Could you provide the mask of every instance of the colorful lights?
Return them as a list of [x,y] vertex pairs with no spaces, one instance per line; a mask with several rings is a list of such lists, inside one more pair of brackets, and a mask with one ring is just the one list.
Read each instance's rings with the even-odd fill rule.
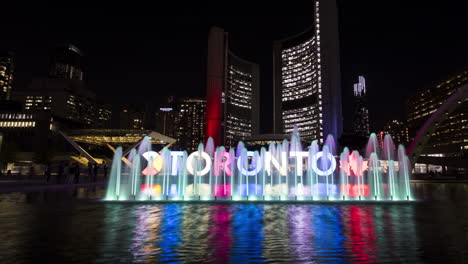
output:
[[[167,147],[158,152],[149,151],[149,138],[136,150],[132,150],[129,158],[134,164],[127,164],[128,168],[122,163],[122,147],[117,148],[106,195],[106,200],[158,200],[162,201],[189,200],[197,201],[212,200],[224,200],[261,201],[265,200],[284,201],[338,201],[347,200],[382,201],[411,200],[411,192],[409,184],[410,170],[406,165],[407,160],[402,145],[398,149],[398,161],[379,160],[375,151],[364,159],[357,151],[350,152],[346,147],[338,158],[334,155],[335,145],[332,139],[327,139],[321,151],[318,141],[313,141],[308,151],[302,151],[298,137],[293,136],[291,143],[285,141],[277,144],[271,143],[267,149],[263,148],[259,151],[248,151],[242,143],[228,151],[222,146],[214,148],[212,140],[208,141],[206,147],[200,144],[198,150],[188,155],[185,151],[170,151]],[[337,158],[341,164],[337,168]],[[396,162],[404,166],[395,166]]]
[[147,176],[151,175],[155,175],[159,173],[162,169],[163,165],[163,160],[161,156],[156,152],[152,151],[148,151],[148,152],[143,153],[143,157],[147,160],[149,164],[148,165],[142,172],[142,174]]
[[[220,176],[220,170],[224,170],[228,176],[233,175],[229,167],[233,160],[237,159],[236,163],[238,169],[242,175],[249,176],[255,176],[262,170],[263,165],[269,176],[272,172],[271,165],[280,172],[281,176],[286,176],[288,168],[287,152],[281,152],[280,161],[272,156],[270,152],[265,152],[264,165],[258,153],[258,152],[247,151],[245,158],[242,155],[238,157],[231,157],[230,152],[224,152],[221,159],[215,158],[214,167],[212,167],[213,163],[209,154],[203,151],[195,151],[188,156],[186,163],[186,167],[189,174],[199,176],[203,176],[213,171],[215,176]],[[317,152],[312,158],[312,168],[315,173],[321,176],[327,176],[333,174],[336,168],[336,159],[329,153]],[[158,174],[163,168],[164,160],[157,152],[149,151],[142,154],[145,159],[152,164],[141,171],[145,176]],[[308,152],[305,151],[301,152],[290,152],[290,157],[295,159],[299,177],[303,175],[303,159],[309,156]],[[171,151],[170,155],[172,160],[171,163],[172,164],[171,175],[178,175],[177,159],[183,156],[183,151]],[[328,159],[329,167],[325,170],[316,165],[320,158]],[[204,168],[194,168],[194,159],[201,157],[204,162]],[[250,156],[251,160],[250,167],[247,163]],[[247,164],[248,170],[243,164]],[[219,156],[216,153],[215,157]]]

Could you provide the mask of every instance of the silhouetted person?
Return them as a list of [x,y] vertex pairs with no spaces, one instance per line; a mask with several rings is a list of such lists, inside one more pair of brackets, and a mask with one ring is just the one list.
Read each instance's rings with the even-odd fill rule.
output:
[[108,178],[107,177],[107,169],[108,171],[107,163],[104,163],[103,170],[104,179]]
[[429,174],[429,178],[434,178],[435,174],[434,176],[434,171],[430,171]]
[[61,161],[58,168],[57,181],[57,183],[60,183],[61,181],[61,179],[64,173],[64,166],[63,161]]
[[89,161],[88,162],[88,176],[89,180],[91,180],[93,169],[92,163]]
[[7,174],[7,176],[11,176],[11,169],[8,169]]
[[69,162],[65,163],[65,167],[63,171],[63,176],[64,176],[63,178],[65,179],[64,183],[68,183],[71,182],[70,177],[71,177],[70,174],[70,167],[68,163]]
[[79,183],[80,169],[79,164],[77,163],[75,163],[74,174],[74,183]]
[[35,166],[31,166],[29,170],[29,176],[28,180],[32,180],[31,179],[34,175],[35,174],[34,167]]
[[98,168],[98,164],[96,163],[94,164],[93,173],[93,181],[96,182],[97,180]]
[[50,164],[47,164],[47,165],[44,172],[46,177],[46,183],[49,183],[51,175],[51,168]]

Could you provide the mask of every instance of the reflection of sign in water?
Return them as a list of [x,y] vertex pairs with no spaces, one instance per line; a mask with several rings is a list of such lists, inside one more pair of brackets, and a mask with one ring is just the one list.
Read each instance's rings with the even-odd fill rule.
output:
[[141,187],[141,192],[146,195],[151,196],[156,196],[161,194],[161,185],[151,184],[152,185],[146,184],[142,184]]
[[366,197],[370,196],[370,186],[367,184],[344,184],[340,186],[340,192],[347,195],[352,198],[362,196]]
[[[199,176],[207,175],[210,171],[214,171],[214,176],[220,176],[221,168],[228,176],[232,176],[232,172],[229,166],[234,161],[240,173],[246,176],[255,176],[264,168],[267,174],[271,175],[272,171],[272,167],[283,176],[287,176],[288,162],[287,152],[282,152],[275,156],[269,152],[265,152],[264,158],[261,158],[258,152],[249,151],[244,155],[237,157],[231,157],[231,154],[227,152],[221,154],[215,153],[214,163],[209,154],[203,151],[195,151],[188,156],[185,165],[189,174]],[[336,169],[336,161],[331,153],[318,152],[309,156],[309,152],[290,152],[289,158],[296,160],[295,164],[298,177],[303,175],[303,169],[302,165],[305,158],[311,158],[311,167],[306,170],[312,169],[315,174],[322,176],[327,176],[332,174]],[[157,174],[163,169],[164,160],[157,152],[151,151],[143,153],[143,157],[147,160],[149,164],[141,173],[147,176]],[[171,160],[166,164],[171,164],[171,175],[177,175],[179,170],[178,159],[184,156],[183,151],[171,151]],[[322,166],[316,166],[319,161]]]

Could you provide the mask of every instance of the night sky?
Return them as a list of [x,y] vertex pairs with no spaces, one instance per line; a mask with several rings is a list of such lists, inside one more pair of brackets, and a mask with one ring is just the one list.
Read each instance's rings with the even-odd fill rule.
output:
[[[296,1],[288,0],[282,5],[274,4],[268,5],[252,4],[256,1],[209,1],[174,2],[169,6],[161,1],[127,2],[88,3],[81,1],[67,1],[67,6],[52,4],[46,7],[29,8],[25,10],[13,7],[8,14],[2,13],[2,30],[0,49],[14,50],[16,57],[16,81],[14,89],[24,89],[32,77],[46,76],[48,68],[48,54],[55,44],[72,43],[80,48],[86,55],[85,79],[89,87],[96,91],[101,101],[117,107],[124,104],[156,104],[160,95],[175,95],[179,97],[205,96],[207,34],[210,26],[220,26],[230,33],[230,47],[238,56],[259,63],[261,71],[261,113],[269,113],[262,120],[261,133],[270,133],[272,128],[272,48],[273,40],[283,38],[302,31],[311,25],[313,18],[313,1]],[[345,127],[350,128],[352,86],[357,80],[357,75],[364,75],[367,79],[372,130],[380,129],[389,119],[405,119],[405,99],[418,89],[429,87],[449,74],[464,69],[468,64],[468,5],[466,1],[340,1],[339,13],[342,79]]]

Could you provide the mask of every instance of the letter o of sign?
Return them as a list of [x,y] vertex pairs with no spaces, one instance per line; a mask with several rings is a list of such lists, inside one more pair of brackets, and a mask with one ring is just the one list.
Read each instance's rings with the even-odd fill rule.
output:
[[321,176],[326,176],[330,175],[335,171],[336,167],[336,161],[334,157],[329,153],[328,152],[325,158],[326,158],[331,161],[331,164],[329,168],[325,171],[322,170],[317,167],[317,161],[324,156],[324,154],[321,150],[321,152],[319,152],[312,158],[314,159],[312,162],[312,168],[314,171],[316,173]]
[[187,159],[186,164],[187,169],[190,174],[198,176],[202,176],[208,173],[209,173],[210,170],[212,165],[212,162],[210,157],[206,152],[202,152],[201,156],[205,161],[205,165],[204,169],[195,173],[194,174],[194,169],[192,165],[193,160],[195,156],[199,156],[199,152],[197,151],[190,154]]

